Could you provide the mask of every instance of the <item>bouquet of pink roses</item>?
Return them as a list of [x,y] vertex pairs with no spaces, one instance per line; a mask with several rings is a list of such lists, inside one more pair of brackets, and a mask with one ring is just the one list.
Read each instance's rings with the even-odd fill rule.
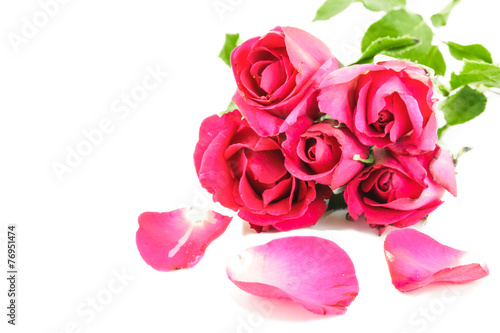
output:
[[415,224],[439,206],[445,190],[457,195],[453,160],[447,150],[438,145],[434,90],[432,80],[424,69],[412,63],[397,60],[373,64],[354,65],[342,68],[324,43],[304,31],[290,27],[277,27],[264,36],[250,39],[234,49],[231,56],[231,63],[238,89],[233,98],[237,108],[220,116],[209,117],[201,124],[199,141],[195,151],[195,165],[202,186],[213,194],[213,200],[235,211],[258,231],[265,231],[272,227],[279,230],[290,230],[315,224],[325,211],[332,193],[344,189],[343,194],[350,216],[357,220],[363,213],[368,223],[382,232],[386,226],[406,227]]
[[[202,187],[212,194],[214,201],[234,211],[258,233],[272,230],[285,231],[314,225],[326,211],[347,208],[349,218],[356,220],[363,219],[381,235],[389,225],[400,229],[390,232],[384,241],[384,253],[394,286],[401,291],[412,291],[433,282],[466,283],[486,276],[490,273],[486,264],[468,260],[467,253],[447,246],[416,230],[408,228],[425,218],[440,205],[446,191],[456,196],[455,161],[438,139],[438,134],[448,127],[468,121],[484,111],[485,98],[481,91],[468,87],[471,83],[500,87],[500,83],[485,75],[476,75],[479,68],[493,68],[489,52],[480,45],[462,46],[453,42],[448,44],[455,58],[466,59],[462,73],[451,77],[450,89],[461,89],[453,94],[441,84],[437,88],[447,97],[442,107],[448,124],[438,129],[436,89],[432,77],[432,69],[412,61],[394,59],[370,64],[376,54],[396,49],[410,57],[443,73],[442,57],[436,47],[431,45],[425,27],[418,31],[423,42],[411,36],[376,36],[380,23],[392,33],[398,27],[392,29],[390,25],[405,20],[420,27],[421,17],[401,9],[391,11],[367,30],[374,42],[364,45],[362,58],[350,66],[342,67],[325,44],[305,31],[291,27],[277,27],[263,36],[250,39],[237,46],[238,35],[228,35],[221,56],[231,66],[238,88],[226,113],[208,117],[202,122],[194,155],[196,172]],[[358,294],[359,288],[353,263],[345,251],[330,240],[317,237],[294,236],[276,239],[266,244],[247,249],[227,262],[227,275],[236,286],[249,293],[264,297],[290,299],[316,314],[342,314]],[[208,245],[225,231],[232,218],[210,211],[179,209],[169,213],[141,213],[136,240],[139,251],[146,262],[157,270],[168,271],[192,267],[202,258]],[[329,17],[332,6],[325,5],[317,12],[320,18]],[[435,20],[444,25],[451,7]],[[410,56],[401,47],[422,47]],[[435,56],[432,60],[423,49]]]

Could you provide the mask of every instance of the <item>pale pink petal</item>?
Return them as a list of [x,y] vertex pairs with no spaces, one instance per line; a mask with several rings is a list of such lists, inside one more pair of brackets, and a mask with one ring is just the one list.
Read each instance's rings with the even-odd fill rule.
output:
[[250,248],[231,258],[227,264],[227,273],[230,280],[241,289],[254,295],[271,298],[286,298],[294,301],[306,309],[314,313],[323,315],[330,314],[343,314],[358,294],[359,288],[353,264],[348,255],[336,244],[326,239],[308,236],[297,236],[276,239],[266,244]]
[[333,56],[327,46],[322,41],[303,30],[292,27],[282,27],[285,37],[285,41],[286,47],[290,60],[299,73],[304,76],[309,77],[315,73],[324,63]]
[[442,148],[438,145],[436,149],[433,157],[429,164],[429,170],[432,178],[438,185],[442,186],[453,195],[456,197],[457,195],[457,186],[455,174],[455,168],[453,160],[448,150]]
[[194,267],[204,255],[205,250],[211,242],[220,236],[226,229],[233,217],[228,217],[209,210],[203,211],[182,208],[166,213],[148,212],[142,213],[139,217],[139,228],[136,234],[136,241],[138,249],[145,262],[155,269],[161,271],[169,271]]
[[471,281],[482,278],[488,275],[489,271],[486,264],[471,260],[471,256],[468,252],[460,251],[444,245],[438,242],[432,238],[416,230],[408,228],[408,229],[393,230],[387,237],[384,243],[385,256],[389,267],[393,285],[400,291],[405,292],[418,289],[430,283],[437,282],[447,282],[462,283]]

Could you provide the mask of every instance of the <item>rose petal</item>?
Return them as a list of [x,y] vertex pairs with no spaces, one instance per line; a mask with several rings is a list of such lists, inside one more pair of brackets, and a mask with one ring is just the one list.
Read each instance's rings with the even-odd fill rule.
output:
[[468,261],[468,253],[443,245],[432,238],[414,229],[401,229],[392,231],[387,237],[384,243],[385,254],[392,280],[393,285],[399,290],[404,292],[415,290],[433,282],[451,282],[460,283],[472,281],[486,276],[490,273],[486,264]]
[[200,212],[195,209],[181,209],[163,213],[149,212],[142,213],[139,217],[139,228],[136,234],[136,243],[139,251],[145,262],[155,269],[161,271],[171,271],[195,266],[203,256],[208,245],[225,231],[232,217],[225,216],[209,210]]
[[232,196],[223,191],[219,191],[219,189],[232,188],[236,182],[231,178],[228,165],[224,155],[224,150],[220,147],[227,147],[233,136],[241,126],[247,122],[241,120],[241,114],[236,110],[219,117],[216,115],[206,118],[201,124],[199,133],[199,140],[195,148],[194,159],[196,169],[201,185],[211,193],[213,194],[214,201],[218,201],[224,206],[234,210],[238,209],[238,205]]
[[310,226],[315,224],[325,212],[326,208],[326,204],[325,200],[331,197],[332,193],[330,188],[323,186],[318,185],[316,197],[314,201],[310,203],[306,212],[301,216],[297,218],[288,220],[274,224],[274,228],[280,231],[287,231],[305,227]]
[[336,244],[328,240],[316,237],[295,236],[276,239],[266,244],[247,249],[238,255],[231,258],[227,264],[227,273],[230,280],[241,289],[254,295],[272,298],[286,298],[294,301],[306,309],[317,314],[342,314],[346,312],[346,308],[357,296],[359,288],[353,264],[348,255]]
[[248,155],[248,165],[254,176],[257,181],[268,184],[272,183],[276,183],[286,175],[287,171],[284,165],[284,158],[282,152],[274,149],[269,151],[249,152]]
[[369,147],[362,145],[355,136],[347,128],[340,128],[335,130],[336,138],[343,152],[340,160],[332,174],[332,180],[331,184],[332,189],[336,189],[346,184],[357,174],[364,168],[364,164],[362,162],[354,160],[354,155],[359,155],[364,158],[369,156]]
[[286,77],[283,66],[282,66],[281,62],[276,62],[266,67],[266,68],[262,73],[262,79],[260,83],[261,88],[268,93],[272,94],[286,81]]
[[443,149],[439,146],[437,146],[435,153],[432,159],[429,164],[429,170],[433,180],[439,185],[442,186],[449,192],[456,197],[457,195],[457,186],[455,174],[455,168],[453,160],[447,149]]
[[[420,129],[412,128],[412,117],[415,118],[421,117],[421,114],[417,114],[413,116],[410,114],[419,112],[418,105],[414,99],[410,97],[406,99],[406,95],[402,94],[393,94],[393,113],[395,118],[393,127],[391,128],[390,135],[390,141],[395,142],[400,138],[406,135],[413,129],[414,133],[418,131],[420,135],[422,130],[420,125]],[[418,124],[418,119],[414,121]],[[420,118],[420,123],[423,121]]]
[[265,136],[271,136],[276,134],[280,132],[280,126],[283,124],[283,120],[277,117],[266,111],[250,105],[249,101],[246,96],[242,96],[242,92],[241,94],[238,90],[234,95],[232,100],[238,107],[242,114],[244,114],[248,121],[248,122],[252,124],[252,128],[260,135]]
[[304,31],[293,27],[282,27],[285,37],[285,41],[288,54],[289,54],[290,60],[299,73],[307,77],[313,74],[329,59],[333,56],[327,46],[319,39]]

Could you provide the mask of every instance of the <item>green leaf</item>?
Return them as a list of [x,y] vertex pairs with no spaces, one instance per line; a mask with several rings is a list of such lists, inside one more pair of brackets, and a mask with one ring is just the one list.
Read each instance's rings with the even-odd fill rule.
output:
[[327,211],[334,211],[341,210],[347,208],[347,205],[344,198],[344,193],[342,192],[337,194],[334,193],[331,197],[328,202]]
[[448,18],[452,10],[460,1],[461,0],[453,0],[448,4],[439,12],[431,16],[431,20],[433,25],[438,28],[446,25],[447,23]]
[[467,59],[472,60],[483,61],[487,63],[492,63],[492,58],[490,52],[483,46],[479,44],[463,45],[458,44],[453,42],[449,42],[447,43],[450,52],[453,57],[459,60]]
[[443,112],[448,125],[455,125],[464,123],[478,116],[485,110],[487,99],[483,93],[471,88],[466,85],[457,92],[446,99],[440,107]]
[[418,39],[408,36],[404,36],[402,37],[385,37],[379,38],[371,43],[364,52],[362,56],[353,64],[359,64],[372,62],[375,55],[385,51],[400,51],[407,48],[412,47],[420,43]]
[[239,36],[239,32],[235,34],[226,34],[226,37],[225,42],[220,52],[219,56],[227,65],[231,67],[230,57],[233,50],[240,42]]
[[444,133],[450,126],[451,125],[446,124],[445,125],[439,128],[437,132],[438,136],[438,140],[441,140],[441,138]]
[[404,7],[406,4],[406,0],[361,0],[361,1],[366,8],[373,11],[388,11],[393,9],[397,7]]
[[440,92],[446,97],[447,96],[450,94],[450,87],[447,86],[441,82],[435,82],[435,84]]
[[317,11],[313,22],[321,20],[327,20],[345,10],[348,6],[356,0],[326,0],[322,5]]
[[450,83],[452,90],[462,86],[473,83],[478,84],[482,84],[488,87],[495,87],[500,88],[500,67],[484,62],[464,59],[464,65],[462,71],[458,74],[452,73]]
[[219,116],[223,116],[222,115],[233,111],[238,108],[237,107],[236,104],[232,101],[231,101],[228,106],[226,110],[219,113]]
[[366,8],[373,11],[388,11],[393,9],[397,7],[404,7],[406,4],[406,0],[326,0],[322,5],[317,11],[315,17],[312,21],[327,20],[340,13],[346,9],[354,2],[362,2],[365,7]]
[[442,54],[437,46],[433,45],[429,50],[427,54],[421,55],[414,61],[418,61],[421,64],[425,65],[435,70],[435,75],[444,75],[446,71],[446,64]]
[[371,44],[379,38],[388,37],[396,38],[407,36],[412,36],[420,41],[420,44],[410,48],[406,48],[398,50],[386,50],[381,53],[400,59],[413,61],[425,65],[434,69],[437,74],[444,74],[446,67],[441,53],[438,48],[431,45],[433,37],[433,32],[424,21],[421,15],[410,13],[403,9],[389,11],[385,16],[370,26],[366,32],[362,40],[361,47],[362,52],[365,52]]
[[432,30],[427,26],[420,15],[407,12],[405,9],[389,11],[387,14],[378,21],[371,25],[366,32],[362,40],[361,47],[362,53],[376,40],[383,37],[392,37],[394,38],[406,36],[412,36],[421,41],[421,44],[413,50],[418,49],[422,52],[427,51],[430,47],[433,36]]

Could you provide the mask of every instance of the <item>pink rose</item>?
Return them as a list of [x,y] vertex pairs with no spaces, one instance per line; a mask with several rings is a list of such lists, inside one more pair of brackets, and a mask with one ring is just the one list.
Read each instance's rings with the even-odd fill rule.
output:
[[363,144],[389,148],[399,153],[416,155],[428,151],[434,150],[437,139],[437,123],[434,111],[433,85],[431,79],[424,70],[407,62],[399,61],[389,61],[383,63],[351,66],[329,73],[321,84],[318,98],[320,110],[347,126]]
[[231,55],[231,62],[238,89],[234,96],[233,100],[252,128],[261,136],[273,136],[283,132],[300,116],[305,115],[315,118],[319,115],[316,98],[317,94],[315,86],[318,82],[313,78],[319,69],[327,60],[331,59],[331,70],[339,68],[338,61],[333,58],[327,46],[318,39],[306,32],[296,28],[288,27],[277,27],[262,37],[254,37],[235,48]]
[[284,166],[284,157],[280,146],[275,138],[264,138],[259,136],[255,132],[242,117],[239,111],[235,110],[220,117],[215,115],[205,119],[200,128],[199,142],[196,146],[194,157],[195,166],[201,185],[213,195],[213,200],[235,211],[239,211],[238,215],[243,219],[251,223],[257,231],[266,230],[271,226],[279,230],[290,230],[315,224],[324,212],[326,208],[325,199],[330,197],[331,191],[328,187],[321,185],[315,185],[314,181],[307,181],[301,180],[291,175]]
[[285,166],[292,175],[303,180],[313,180],[321,184],[329,185],[334,189],[343,186],[364,168],[364,163],[354,159],[355,154],[362,158],[368,158],[370,151],[369,147],[362,145],[346,127],[336,129],[334,120],[326,120],[320,123],[313,124],[313,121],[308,118],[302,117],[286,131],[286,140],[282,145],[285,155]]
[[400,155],[386,149],[374,148],[375,163],[368,167],[357,176],[347,185],[344,195],[348,208],[349,213],[355,220],[364,213],[367,223],[382,229],[389,224],[401,228],[415,224],[434,210],[442,203],[441,198],[447,190],[456,197],[456,187],[455,170],[452,158],[446,149],[437,146],[434,151],[417,156],[405,155]]

